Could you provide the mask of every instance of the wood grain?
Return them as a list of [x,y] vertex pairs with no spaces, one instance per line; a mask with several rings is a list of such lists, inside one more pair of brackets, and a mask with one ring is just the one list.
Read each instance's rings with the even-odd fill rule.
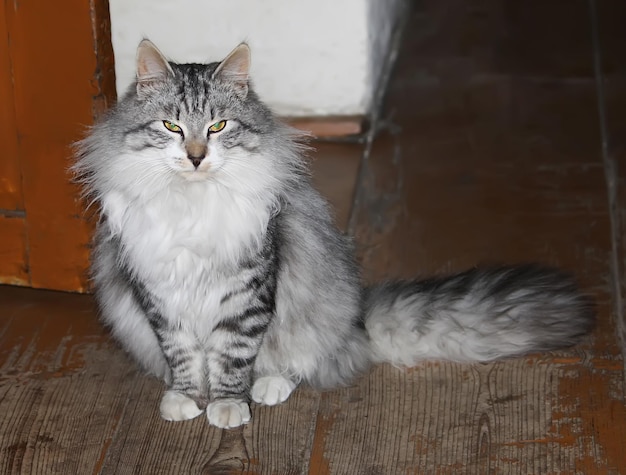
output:
[[0,213],[0,283],[22,285],[29,285],[30,278],[27,266],[27,245],[26,222],[25,217],[15,216],[2,216]]
[[10,55],[9,39],[6,33],[6,8],[3,4],[0,8],[0,33],[4,33],[0,39],[0,68],[3,72],[0,77],[0,144],[0,282],[22,285],[28,285],[30,281],[28,270],[28,253],[26,227],[22,189],[22,182],[20,160],[18,149],[18,138],[14,99],[12,66]]
[[135,372],[127,365],[124,370],[124,356],[107,345],[100,329],[95,323],[93,306],[90,298],[75,296],[68,300],[66,295],[50,292],[28,293],[27,289],[0,287],[0,301],[2,305],[0,369],[0,411],[4,416],[0,421],[3,455],[0,459],[0,472],[9,474],[26,473],[92,473],[102,448],[115,430],[115,423],[124,404],[124,385],[133,385],[127,374]]
[[86,222],[77,199],[79,189],[71,183],[67,171],[72,153],[69,146],[83,135],[85,126],[92,123],[96,109],[102,109],[106,94],[102,88],[109,70],[99,66],[97,55],[98,13],[103,10],[93,9],[90,1],[74,0],[62,3],[5,2],[6,22],[11,48],[15,110],[15,120],[20,138],[18,151],[23,181],[24,206],[27,213],[27,223],[30,282],[34,287],[82,291],[86,289],[86,271],[88,260],[89,226]]
[[0,8],[0,32],[2,36],[0,40],[0,82],[0,125],[0,151],[2,155],[0,162],[0,214],[4,210],[23,210],[20,163],[19,159],[17,125],[15,115],[15,110],[13,84],[13,74],[10,53],[9,37],[6,33],[6,8],[3,4]]
[[317,138],[340,138],[359,135],[364,132],[366,118],[363,116],[319,116],[317,117],[284,117],[283,120],[293,127],[301,130]]

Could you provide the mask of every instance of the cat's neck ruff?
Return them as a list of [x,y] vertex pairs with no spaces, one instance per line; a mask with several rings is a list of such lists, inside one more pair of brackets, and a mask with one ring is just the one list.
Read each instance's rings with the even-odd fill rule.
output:
[[119,236],[133,267],[148,273],[154,272],[155,264],[161,263],[166,267],[183,253],[191,253],[186,259],[197,260],[203,267],[218,268],[235,266],[243,257],[259,249],[271,215],[276,209],[277,197],[268,190],[264,194],[256,189],[253,194],[240,190],[235,190],[214,182],[190,182],[182,180],[158,192],[145,196],[122,190],[111,190],[103,196],[102,203],[112,234]]

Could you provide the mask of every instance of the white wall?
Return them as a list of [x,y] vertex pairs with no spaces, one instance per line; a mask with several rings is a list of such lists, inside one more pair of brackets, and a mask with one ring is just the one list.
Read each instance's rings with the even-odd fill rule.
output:
[[207,62],[220,60],[241,41],[247,41],[252,50],[252,75],[257,93],[279,114],[289,116],[335,115],[365,114],[370,106],[373,92],[389,40],[394,8],[400,0],[231,0],[218,2],[207,0],[110,0],[113,45],[115,54],[118,93],[126,89],[134,77],[135,48],[142,38],[150,38],[169,59],[179,62]]

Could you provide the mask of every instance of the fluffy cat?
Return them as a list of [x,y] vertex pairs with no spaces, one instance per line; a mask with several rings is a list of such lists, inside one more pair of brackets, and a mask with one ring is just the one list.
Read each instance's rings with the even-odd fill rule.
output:
[[233,428],[250,421],[249,401],[271,405],[284,402],[301,381],[322,389],[348,384],[375,362],[407,365],[433,358],[466,362],[484,361],[573,345],[591,329],[593,322],[592,308],[570,277],[556,270],[532,266],[475,269],[453,276],[408,282],[388,282],[363,290],[350,241],[334,227],[326,201],[313,189],[295,132],[278,122],[252,89],[249,80],[250,51],[243,43],[221,62],[209,64],[176,64],[169,61],[146,39],[138,46],[136,83],[79,145],[75,170],[90,197],[99,203],[102,213],[95,237],[92,277],[103,320],[118,341],[144,369],[168,383],[159,409],[166,420],[187,420],[205,412],[211,425]]

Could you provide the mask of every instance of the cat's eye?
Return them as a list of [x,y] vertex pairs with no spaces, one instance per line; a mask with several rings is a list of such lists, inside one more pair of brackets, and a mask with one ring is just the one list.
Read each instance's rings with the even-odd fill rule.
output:
[[212,124],[209,128],[209,133],[214,133],[219,132],[224,129],[227,123],[226,119]]
[[167,130],[171,131],[172,132],[177,133],[182,135],[182,129],[179,125],[175,124],[174,123],[167,120],[163,120],[163,124]]

